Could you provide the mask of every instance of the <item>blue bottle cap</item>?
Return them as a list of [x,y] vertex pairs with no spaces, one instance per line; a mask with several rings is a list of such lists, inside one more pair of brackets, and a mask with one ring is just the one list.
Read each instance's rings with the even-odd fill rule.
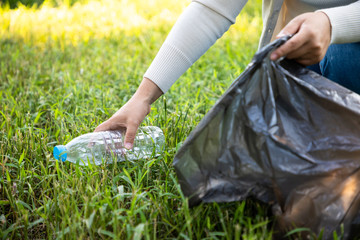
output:
[[62,145],[59,145],[55,146],[53,151],[53,155],[55,159],[60,160],[64,162],[65,162],[67,158],[66,147],[67,146]]

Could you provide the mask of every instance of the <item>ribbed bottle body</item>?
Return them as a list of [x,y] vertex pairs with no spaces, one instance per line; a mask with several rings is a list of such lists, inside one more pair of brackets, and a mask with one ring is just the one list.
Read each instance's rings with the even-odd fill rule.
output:
[[134,160],[159,156],[164,149],[165,143],[165,138],[161,129],[157,127],[148,126],[139,128],[137,135],[136,135],[133,148],[129,150],[124,147],[124,132],[118,131],[113,131],[95,132],[82,135],[72,140],[67,144],[65,145],[66,151],[60,154],[66,154],[66,156],[63,160],[75,163],[79,163],[81,165],[88,165],[89,162],[98,165],[104,163],[111,163],[116,160],[117,161]]

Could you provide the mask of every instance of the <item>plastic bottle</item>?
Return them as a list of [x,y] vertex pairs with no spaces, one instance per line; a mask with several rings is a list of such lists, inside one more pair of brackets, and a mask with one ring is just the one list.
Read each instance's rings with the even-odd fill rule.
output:
[[118,131],[112,131],[94,132],[82,135],[70,141],[68,144],[55,146],[53,152],[54,158],[63,162],[67,161],[80,164],[81,165],[88,165],[88,163],[99,165],[103,163],[112,163],[116,159],[117,161],[134,160],[159,156],[164,149],[165,138],[161,128],[150,126],[139,128],[135,139],[133,148],[129,150],[125,148],[123,143],[124,137],[124,132]]

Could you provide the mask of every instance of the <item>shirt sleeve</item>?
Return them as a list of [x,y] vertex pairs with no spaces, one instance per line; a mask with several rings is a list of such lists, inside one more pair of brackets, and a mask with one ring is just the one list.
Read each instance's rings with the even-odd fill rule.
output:
[[193,1],[185,10],[181,15],[173,27],[160,49],[150,66],[145,73],[144,76],[152,81],[161,89],[163,93],[167,92],[176,80],[201,56],[224,34],[235,21],[236,17],[240,12],[246,2],[241,0],[226,0],[230,4],[224,4],[225,0],[199,1]]
[[360,42],[360,0],[345,6],[324,9],[318,10],[325,13],[329,18],[331,25],[332,29],[331,38],[331,43],[339,44],[342,43]]

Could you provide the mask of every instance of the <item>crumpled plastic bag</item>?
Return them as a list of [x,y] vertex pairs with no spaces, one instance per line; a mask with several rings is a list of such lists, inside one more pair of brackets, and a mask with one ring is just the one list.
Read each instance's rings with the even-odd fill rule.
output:
[[266,203],[272,204],[280,229],[289,229],[293,227],[306,227],[318,234],[323,230],[323,239],[331,239],[335,230],[339,235],[343,227],[344,239],[359,234],[360,182],[360,96],[353,92],[307,69],[293,61],[286,59],[276,62],[269,60],[269,53],[289,39],[285,37],[273,42],[258,51],[247,68],[233,83],[187,138],[175,156],[174,165],[183,193],[188,197],[190,205],[196,205],[202,202],[222,202],[239,201],[251,196]]

